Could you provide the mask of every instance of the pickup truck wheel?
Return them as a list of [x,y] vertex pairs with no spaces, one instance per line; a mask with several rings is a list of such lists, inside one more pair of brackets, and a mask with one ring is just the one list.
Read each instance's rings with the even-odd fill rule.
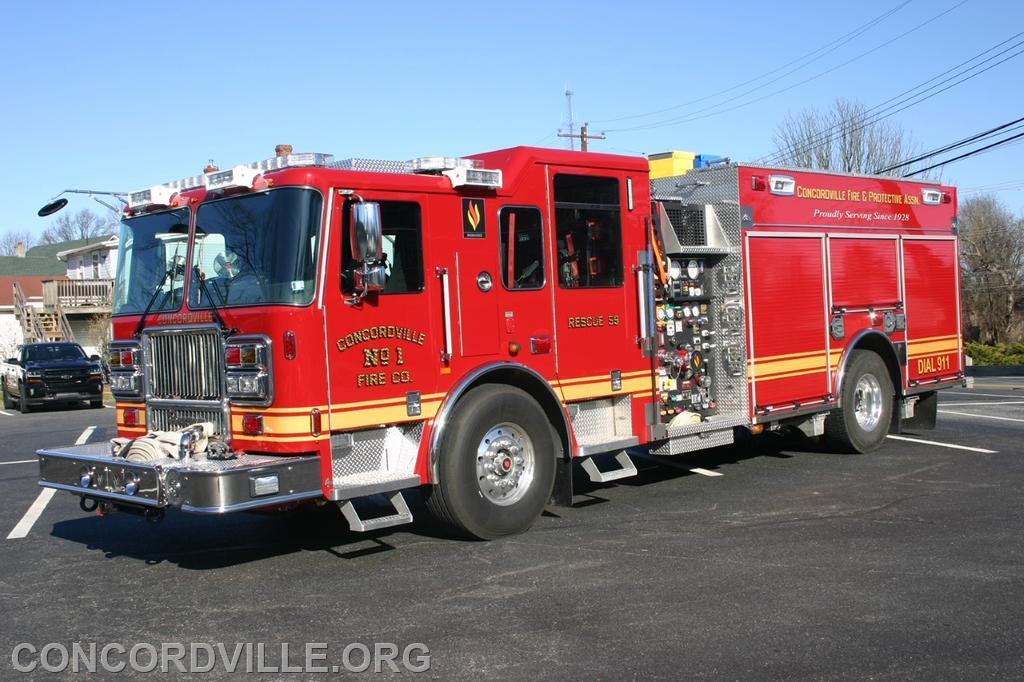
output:
[[3,405],[4,409],[13,409],[15,405],[9,394],[5,383],[0,388],[2,391],[2,397]]
[[893,412],[894,400],[894,391],[887,367],[879,355],[868,350],[853,350],[845,375],[841,391],[842,408],[828,413],[825,424],[825,441],[834,449],[840,452],[857,453],[867,453],[881,446],[888,432]]
[[528,529],[540,515],[550,497],[554,482],[556,446],[548,420],[542,408],[523,390],[505,385],[485,384],[469,391],[454,409],[440,444],[438,472],[439,480],[426,493],[427,506],[434,515],[458,532],[479,539],[490,539],[522,532]]
[[21,413],[25,414],[31,411],[31,407],[29,404],[28,399],[27,392],[24,385],[20,385],[20,393],[19,397],[18,408]]
[[103,407],[103,402],[102,398],[97,400],[89,400],[89,407],[95,409]]

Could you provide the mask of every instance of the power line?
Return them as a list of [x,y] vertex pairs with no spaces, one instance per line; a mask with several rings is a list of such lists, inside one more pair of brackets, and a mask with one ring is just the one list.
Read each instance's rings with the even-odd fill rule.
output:
[[1024,137],[1024,132],[1010,137],[971,151],[922,169],[920,169],[904,175],[901,177],[911,177],[916,174],[923,173],[984,152]]
[[629,127],[614,129],[607,129],[607,132],[623,132],[654,129],[711,117],[739,109],[791,90],[818,79],[893,44],[900,39],[920,29],[965,4],[969,0],[962,0],[955,5],[898,35],[841,63],[796,83],[755,98],[724,109],[715,110],[722,105],[740,98],[760,88],[756,88],[713,105],[695,111],[687,115],[656,122]]
[[[802,154],[830,143],[842,134],[855,132],[942,93],[964,82],[980,75],[1021,54],[1024,50],[1019,51],[975,73],[969,73],[984,64],[1008,52],[1024,45],[1023,40],[937,83],[921,90],[926,85],[933,82],[1017,38],[1024,34],[1021,32],[987,49],[919,84],[900,93],[865,111],[866,116],[858,121],[842,122],[812,136],[811,140],[802,146],[793,145],[761,158],[758,162],[773,163],[795,154]],[[962,76],[962,78],[941,89],[926,95],[929,91]],[[873,115],[869,113],[877,110]],[[904,106],[898,106],[910,102]]]
[[958,148],[987,137],[1007,128],[1012,130],[1021,127],[1017,125],[1024,121],[1024,116],[1015,120],[990,129],[936,149],[882,169],[874,171],[874,174],[878,175],[922,161],[926,159]]
[[815,57],[802,65],[753,90],[759,89],[779,80],[815,62],[851,41],[909,4],[913,0],[906,0],[887,12],[830,42],[816,49],[780,66],[733,86],[699,98],[661,109],[644,113],[608,119],[595,120],[596,123],[610,123],[653,116],[682,108],[708,100],[733,91],[751,84],[801,62],[811,57]]

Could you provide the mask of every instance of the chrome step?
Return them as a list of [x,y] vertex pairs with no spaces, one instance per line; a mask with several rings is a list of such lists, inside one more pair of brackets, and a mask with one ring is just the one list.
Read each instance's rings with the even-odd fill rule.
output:
[[589,477],[592,482],[604,483],[630,477],[637,475],[638,470],[625,450],[616,454],[614,458],[621,468],[605,471],[601,471],[597,466],[593,457],[589,457],[582,462],[582,467]]
[[352,501],[348,500],[340,504],[340,508],[351,529],[356,532],[365,532],[404,524],[412,522],[413,517],[400,491],[396,491],[389,495],[389,500],[396,513],[389,515],[367,519],[361,518]]

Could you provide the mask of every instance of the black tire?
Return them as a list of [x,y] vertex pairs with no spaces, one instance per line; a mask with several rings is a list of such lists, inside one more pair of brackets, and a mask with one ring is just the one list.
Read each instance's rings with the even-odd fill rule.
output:
[[[841,408],[828,413],[825,424],[825,440],[830,447],[838,452],[855,453],[867,453],[880,447],[886,438],[892,418],[894,402],[894,390],[887,366],[878,354],[865,350],[853,350],[845,372],[841,389]],[[879,410],[876,420],[869,420],[870,428],[865,428],[857,414],[858,405],[864,405],[863,391],[858,396],[858,385],[862,385],[862,380],[870,387],[872,383],[877,384],[878,392],[877,397]]]
[[20,387],[20,393],[18,403],[18,408],[21,413],[25,414],[31,411],[31,407],[28,402],[27,392],[23,384]]
[[4,409],[13,409],[15,405],[8,392],[6,387],[6,383],[0,385],[0,390],[2,390],[2,400]]
[[89,400],[89,407],[95,409],[103,407],[103,399],[97,400]]
[[[441,440],[438,466],[439,480],[426,491],[426,506],[437,518],[458,533],[480,539],[492,539],[525,531],[539,518],[552,493],[558,448],[553,431],[543,410],[531,396],[518,388],[495,384],[486,384],[471,390],[460,400],[447,422],[448,426]],[[484,457],[478,457],[478,448],[485,446],[485,437],[496,431],[516,432],[511,426],[522,430],[515,442],[532,446],[532,478],[520,488],[516,484],[507,504],[499,504],[490,497],[503,495],[499,487],[488,484],[485,478],[478,475],[478,460],[486,464]],[[490,460],[495,462],[509,455],[499,453]],[[497,491],[485,494],[484,487]],[[497,445],[502,435],[492,441]]]

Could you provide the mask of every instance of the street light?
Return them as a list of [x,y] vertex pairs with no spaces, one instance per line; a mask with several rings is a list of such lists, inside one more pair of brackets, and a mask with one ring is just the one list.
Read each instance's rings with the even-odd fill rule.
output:
[[91,190],[66,189],[57,195],[48,203],[38,210],[37,215],[40,217],[46,217],[53,214],[62,209],[68,204],[68,200],[62,197],[63,194],[71,193],[76,194],[86,194],[115,213],[120,213],[121,210],[107,202],[100,199],[95,195],[115,197],[127,207],[127,202],[124,198],[128,194],[124,192],[99,191]]

